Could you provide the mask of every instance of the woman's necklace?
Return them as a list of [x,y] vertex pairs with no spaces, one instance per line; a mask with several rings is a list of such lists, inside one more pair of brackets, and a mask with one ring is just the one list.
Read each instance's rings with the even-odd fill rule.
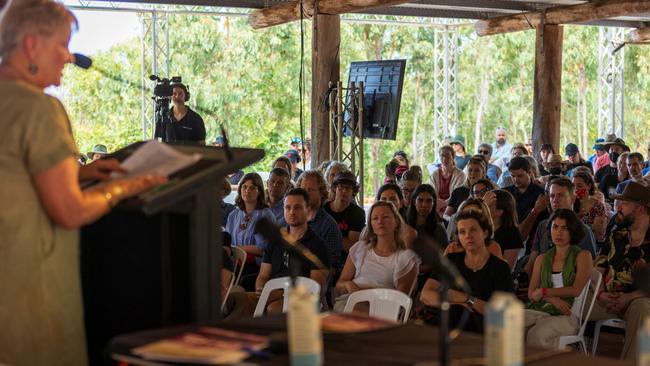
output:
[[469,256],[466,255],[466,259],[465,262],[466,266],[474,272],[476,272],[483,268],[487,262],[489,258],[490,254],[489,255],[489,251],[486,256],[482,257],[479,257],[477,261],[472,261]]

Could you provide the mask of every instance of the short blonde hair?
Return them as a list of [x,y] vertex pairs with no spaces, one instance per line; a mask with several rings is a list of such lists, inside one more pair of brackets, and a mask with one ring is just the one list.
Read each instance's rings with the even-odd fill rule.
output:
[[53,34],[59,26],[69,24],[75,31],[78,27],[78,21],[72,12],[62,4],[52,0],[9,0],[0,13],[0,59],[3,59],[11,53],[20,43],[25,34],[32,32],[44,36],[49,36]]

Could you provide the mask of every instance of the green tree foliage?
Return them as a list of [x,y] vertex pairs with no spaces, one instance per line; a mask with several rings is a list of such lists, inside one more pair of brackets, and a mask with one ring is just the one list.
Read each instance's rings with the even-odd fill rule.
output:
[[[286,151],[290,137],[300,135],[298,82],[300,69],[300,27],[298,22],[262,30],[252,30],[244,19],[170,15],[170,74],[182,76],[193,96],[189,104],[204,116],[210,141],[219,134],[218,125],[224,124],[233,145],[264,148],[267,158],[246,170],[268,171],[272,160]],[[535,33],[529,31],[483,38],[477,37],[471,28],[460,28],[460,41],[457,132],[466,137],[468,153],[472,153],[477,142],[492,142],[494,128],[502,124],[509,129],[511,142],[525,142],[531,133],[535,42]],[[414,163],[424,165],[435,160],[434,139],[442,139],[433,133],[433,51],[434,28],[427,28],[341,23],[341,80],[346,81],[349,62],[382,59],[407,59],[397,141],[366,140],[366,192],[369,197],[383,178],[383,167],[397,150],[407,150]],[[100,141],[115,149],[141,139],[141,90],[87,71],[66,69],[62,92],[81,151],[86,151]],[[574,140],[590,154],[590,145],[597,136],[597,54],[598,28],[567,25],[564,32],[563,91],[561,145]],[[648,118],[650,114],[650,48],[626,46],[626,138],[636,150],[642,151],[650,136]],[[140,83],[140,39],[133,39],[94,56],[95,63],[112,74]],[[305,133],[309,135],[311,24],[305,21]],[[488,92],[480,116],[481,92],[485,87]],[[478,136],[475,127],[477,119],[482,121]],[[585,135],[581,124],[585,122],[587,127]],[[145,85],[149,96],[152,85]]]

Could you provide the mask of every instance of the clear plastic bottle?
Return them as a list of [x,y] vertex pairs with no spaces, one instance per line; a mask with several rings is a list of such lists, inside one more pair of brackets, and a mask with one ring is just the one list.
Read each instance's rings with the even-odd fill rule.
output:
[[289,289],[287,322],[289,346],[289,352],[292,366],[321,366],[323,363],[323,347],[321,326],[321,322],[318,309],[318,296],[314,294],[309,293],[304,286],[298,284],[295,288]]

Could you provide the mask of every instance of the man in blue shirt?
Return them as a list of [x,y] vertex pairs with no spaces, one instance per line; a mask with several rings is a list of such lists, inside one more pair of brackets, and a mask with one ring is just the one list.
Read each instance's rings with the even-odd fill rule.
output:
[[269,206],[275,217],[277,223],[281,226],[285,226],[283,200],[285,194],[290,187],[290,182],[291,178],[289,173],[285,169],[279,168],[274,168],[270,173],[267,183],[267,191],[268,193],[267,198]]
[[624,181],[620,183],[616,186],[616,194],[622,194],[625,188],[630,182],[634,181],[638,182],[642,180],[643,178],[642,168],[644,163],[642,154],[637,152],[633,152],[628,155],[626,163],[627,168],[630,179]]
[[477,153],[482,156],[486,163],[487,164],[486,175],[492,182],[497,183],[502,173],[502,169],[495,165],[490,162],[492,156],[493,148],[491,144],[483,143],[479,145]]

